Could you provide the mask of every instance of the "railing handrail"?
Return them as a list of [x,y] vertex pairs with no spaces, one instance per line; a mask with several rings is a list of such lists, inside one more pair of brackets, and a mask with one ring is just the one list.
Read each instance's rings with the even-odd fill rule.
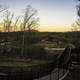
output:
[[70,57],[71,53],[71,47],[67,47],[62,54],[58,56],[57,61],[59,62],[57,62],[59,66],[66,64],[70,59],[71,55]]

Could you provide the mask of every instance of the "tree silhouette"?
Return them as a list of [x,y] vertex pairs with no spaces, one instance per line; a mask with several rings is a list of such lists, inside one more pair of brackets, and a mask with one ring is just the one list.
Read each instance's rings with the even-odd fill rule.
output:
[[23,17],[22,21],[23,20],[21,24],[21,26],[23,31],[22,42],[22,52],[21,52],[23,56],[25,44],[25,34],[26,30],[28,34],[27,36],[28,38],[27,39],[27,43],[30,43],[28,42],[32,39],[30,39],[31,35],[31,30],[36,28],[38,25],[38,19],[40,19],[36,16],[37,10],[34,9],[29,5],[25,8]]
[[0,5],[0,12],[2,12],[6,10],[7,8],[7,6],[4,6]]
[[14,28],[14,32],[18,31],[18,22],[20,17],[18,17],[20,16],[16,17],[13,27]]
[[80,31],[80,18],[78,18],[76,22],[75,20],[75,23],[72,24],[72,30],[77,32]]
[[12,28],[12,20],[14,16],[14,13],[11,14],[8,9],[4,14],[4,32],[10,32]]
[[[75,22],[75,23],[72,24],[72,30],[77,32],[80,31],[80,4],[78,5],[77,6],[77,12],[78,18]],[[80,1],[80,0],[77,0],[79,1]]]

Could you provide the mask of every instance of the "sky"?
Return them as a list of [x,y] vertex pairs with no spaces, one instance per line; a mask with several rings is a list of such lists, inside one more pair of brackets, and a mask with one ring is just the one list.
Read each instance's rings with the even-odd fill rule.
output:
[[30,5],[38,11],[38,15],[40,19],[40,23],[39,21],[40,25],[39,30],[42,31],[49,31],[53,32],[54,31],[59,32],[64,31],[62,32],[66,31],[70,31],[71,29],[71,24],[74,23],[77,17],[77,12],[76,7],[77,3],[76,0],[0,0],[0,4],[8,6],[11,11],[15,13],[16,17],[18,14],[19,16],[21,12],[22,14],[22,9],[26,9],[24,8],[28,5]]

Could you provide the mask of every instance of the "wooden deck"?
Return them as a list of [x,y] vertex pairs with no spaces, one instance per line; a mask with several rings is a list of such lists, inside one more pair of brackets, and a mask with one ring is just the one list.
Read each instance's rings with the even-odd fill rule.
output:
[[[38,79],[33,79],[36,80],[63,80],[63,78],[65,78],[69,72],[68,70],[64,70],[64,75],[63,73],[63,69],[61,69],[55,68],[51,73],[51,74],[45,76]],[[58,72],[58,70],[59,70],[59,71]]]

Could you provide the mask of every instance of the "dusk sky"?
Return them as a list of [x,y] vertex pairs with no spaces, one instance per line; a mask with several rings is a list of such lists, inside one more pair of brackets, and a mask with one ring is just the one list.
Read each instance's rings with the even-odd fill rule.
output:
[[70,27],[73,22],[75,22],[77,16],[76,12],[77,13],[76,7],[77,3],[76,0],[0,0],[0,4],[8,6],[11,11],[15,12],[16,17],[18,14],[19,16],[21,12],[22,14],[22,9],[26,9],[24,8],[28,5],[30,5],[37,10],[38,10],[38,15],[40,19],[40,25],[39,30],[42,31],[66,31],[70,30]]

